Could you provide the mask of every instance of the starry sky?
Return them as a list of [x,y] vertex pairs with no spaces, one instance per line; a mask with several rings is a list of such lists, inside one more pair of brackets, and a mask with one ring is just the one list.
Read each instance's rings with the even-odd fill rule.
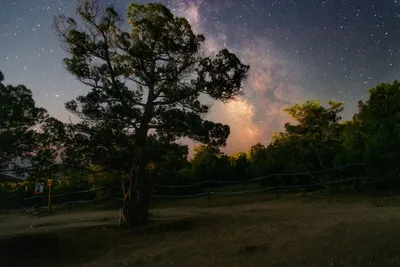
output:
[[[358,99],[367,100],[369,89],[382,82],[389,82],[400,78],[400,0],[212,0],[170,0],[161,2],[171,9],[175,15],[186,17],[195,31],[206,36],[205,49],[211,54],[225,47],[235,53],[250,69],[244,96],[238,101],[226,104],[214,103],[208,119],[230,124],[231,132],[225,152],[247,151],[250,146],[258,142],[268,144],[273,132],[282,130],[284,124],[291,119],[284,112],[285,107],[308,100],[319,99],[324,105],[330,100],[342,101],[345,107],[344,118],[349,119],[356,110]],[[6,84],[23,84],[32,90],[38,105],[47,109],[51,115],[67,122],[69,114],[64,107],[65,102],[88,92],[88,88],[78,82],[63,68],[62,59],[66,56],[52,30],[52,19],[54,15],[75,16],[75,2],[70,0],[0,0],[0,69],[6,77]],[[112,1],[118,11],[125,17],[126,8],[131,0]],[[103,5],[111,1],[101,0]],[[143,4],[150,1],[134,1]]]

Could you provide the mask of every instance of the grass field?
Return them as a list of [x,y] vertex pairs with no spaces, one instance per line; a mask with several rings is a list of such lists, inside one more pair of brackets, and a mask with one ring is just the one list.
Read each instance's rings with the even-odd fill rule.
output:
[[400,266],[400,210],[397,199],[369,198],[365,199],[360,197],[304,200],[294,197],[277,200],[266,200],[265,196],[252,196],[213,199],[214,208],[203,207],[206,198],[167,203],[157,205],[152,211],[152,221],[146,226],[133,229],[117,229],[116,224],[116,211],[89,207],[69,213],[63,212],[49,216],[38,217],[16,214],[0,214],[0,266],[8,267],[21,266],[66,266],[70,267],[87,266],[109,267],[116,266],[230,266],[311,266]]

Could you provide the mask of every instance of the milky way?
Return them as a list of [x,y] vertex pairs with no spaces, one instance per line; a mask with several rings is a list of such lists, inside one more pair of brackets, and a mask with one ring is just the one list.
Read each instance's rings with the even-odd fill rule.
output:
[[[226,104],[214,103],[209,99],[203,99],[204,102],[213,103],[213,107],[208,119],[225,123],[232,127],[226,152],[244,151],[257,142],[268,143],[273,132],[282,130],[284,123],[290,120],[283,110],[290,105],[318,98],[324,104],[331,99],[345,102],[344,118],[350,118],[356,109],[356,101],[367,98],[367,90],[382,82],[390,82],[399,77],[400,50],[400,2],[389,0],[355,0],[351,1],[317,0],[292,1],[288,0],[193,0],[161,1],[177,15],[186,17],[195,31],[206,36],[205,52],[212,54],[225,47],[237,54],[243,62],[251,66],[244,96],[237,101]],[[62,60],[65,55],[51,29],[52,16],[62,13],[74,17],[75,9],[74,1],[32,0],[0,0],[0,68],[5,74],[7,83],[27,85],[31,89],[38,104],[48,109],[52,115],[64,121],[69,117],[63,106],[65,102],[88,90],[63,69]],[[114,1],[117,11],[124,13],[130,1]],[[146,3],[149,1],[135,1],[139,3]],[[102,0],[103,5],[110,2]]]

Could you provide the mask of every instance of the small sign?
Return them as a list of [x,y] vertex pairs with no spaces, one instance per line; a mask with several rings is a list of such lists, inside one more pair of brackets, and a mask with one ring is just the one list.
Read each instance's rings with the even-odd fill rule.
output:
[[52,186],[52,179],[48,179],[47,181],[47,185],[50,186]]
[[35,186],[35,194],[42,194],[44,190],[44,184],[42,183],[36,183]]

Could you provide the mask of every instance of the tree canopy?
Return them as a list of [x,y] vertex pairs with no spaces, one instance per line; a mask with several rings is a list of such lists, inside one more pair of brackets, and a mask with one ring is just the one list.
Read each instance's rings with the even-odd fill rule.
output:
[[4,76],[0,71],[0,172],[9,174],[10,175],[27,177],[25,175],[35,176],[48,175],[56,164],[57,153],[55,149],[57,139],[53,133],[59,120],[50,117],[45,109],[37,107],[33,98],[31,90],[23,85],[4,85]]

